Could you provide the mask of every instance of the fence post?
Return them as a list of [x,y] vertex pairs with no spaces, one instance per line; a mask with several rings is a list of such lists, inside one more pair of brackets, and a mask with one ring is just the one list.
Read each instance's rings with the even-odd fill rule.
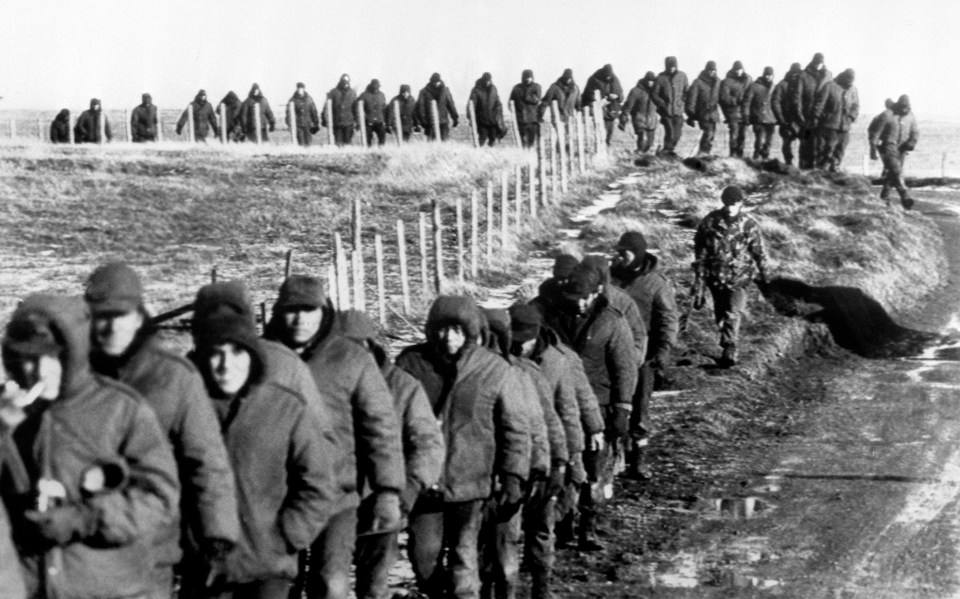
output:
[[335,258],[336,274],[339,303],[340,310],[346,310],[351,308],[348,275],[348,267],[345,253],[341,237],[339,232],[335,232]]
[[410,292],[408,273],[406,244],[404,223],[402,219],[397,219],[397,226],[398,250],[401,282],[401,286],[404,315],[411,313]]
[[353,272],[354,296],[353,304],[358,311],[366,311],[365,296],[365,271],[362,258],[362,250],[356,249],[351,252],[351,257]]
[[157,141],[159,142],[163,141],[162,116],[161,110],[158,106],[156,109],[157,125]]
[[516,144],[518,148],[522,148],[522,141],[521,141],[517,117],[515,102],[511,100],[509,103],[509,109],[511,116],[511,127]]
[[432,124],[431,124],[434,135],[434,141],[438,143],[441,141],[441,136],[439,118],[438,108],[436,100],[431,100],[430,105]]
[[328,98],[325,104],[325,110],[327,125],[329,145],[335,145],[334,125],[333,118],[332,101]]
[[458,195],[455,199],[456,231],[456,246],[457,268],[457,279],[460,284],[463,284],[465,279],[464,251],[463,236],[463,210],[461,197]]
[[353,241],[353,248],[357,250],[361,249],[362,237],[362,224],[361,201],[358,199],[354,199],[352,209],[352,218],[351,229]]
[[419,245],[421,273],[422,294],[428,293],[429,287],[428,263],[427,252],[427,226],[426,221],[427,215],[423,212],[418,212],[419,218],[418,224],[419,226]]
[[565,193],[569,190],[568,181],[568,167],[566,145],[566,132],[564,128],[564,123],[561,118],[558,102],[554,99],[551,104],[551,110],[553,114],[553,120],[556,131],[557,142],[559,147],[560,177],[560,182],[561,190]]
[[226,104],[220,104],[220,131],[221,143],[225,145],[227,144],[228,136],[228,128],[226,108]]
[[476,115],[475,106],[472,100],[469,100],[467,106],[468,116],[470,123],[473,145],[474,149],[479,147],[479,140],[478,125],[476,119]]
[[99,140],[98,144],[102,144],[106,143],[106,117],[101,106],[101,109],[98,113],[97,123],[98,129]]
[[509,176],[507,171],[501,171],[501,244],[503,243],[503,239],[505,239],[509,225],[509,185],[508,178]]
[[605,128],[603,118],[603,108],[599,90],[595,90],[595,100],[593,104],[593,108],[595,124],[597,154],[606,154],[606,149]]
[[532,164],[528,164],[527,167],[528,176],[529,212],[531,218],[534,219],[537,217],[536,189],[535,176],[535,166]]
[[383,244],[381,234],[375,234],[375,247],[376,267],[378,302],[378,307],[379,321],[381,325],[386,325],[386,296],[384,276],[383,251]]
[[361,145],[362,148],[368,148],[368,143],[365,116],[365,111],[361,101],[359,102],[357,108],[357,113]]
[[194,117],[194,113],[192,103],[187,105],[187,121],[188,141],[192,143],[196,143],[196,137]]
[[557,131],[552,124],[546,123],[549,130],[550,152],[549,150],[550,160],[550,192],[551,200],[554,204],[558,202],[558,165],[557,142]]
[[516,227],[518,230],[521,222],[522,204],[522,167],[518,164],[515,168],[514,198],[516,210],[515,219]]
[[216,284],[218,279],[218,275],[216,266],[215,266],[211,268],[210,276],[212,284]]
[[486,235],[487,239],[486,250],[486,263],[489,268],[492,261],[492,250],[494,237],[493,233],[494,229],[493,192],[492,184],[489,180],[486,185]]
[[335,265],[332,263],[327,266],[327,286],[328,294],[332,303],[336,310],[342,310],[338,292],[337,273]]
[[255,104],[254,117],[254,123],[256,132],[255,136],[256,144],[261,146],[262,142],[262,136],[261,125],[262,121],[261,110],[259,102]]
[[293,145],[297,145],[297,125],[295,105],[292,101],[288,103],[288,116],[290,132],[291,142]]
[[546,185],[546,166],[545,141],[542,134],[538,134],[537,139],[538,182],[540,205],[544,207],[548,204],[547,190]]
[[74,120],[72,115],[69,120],[68,135],[70,145],[76,144],[75,143]]
[[575,118],[576,122],[577,147],[578,163],[578,171],[582,176],[586,171],[586,158],[584,152],[583,122],[581,113],[576,111],[571,116]]
[[477,190],[473,190],[471,194],[471,278],[475,281],[478,277],[479,241],[478,237],[479,229],[479,221],[478,194]]
[[131,112],[127,109],[125,109],[123,118],[125,133],[125,140],[128,142],[132,142],[132,124],[129,112]]
[[588,108],[584,106],[581,116],[583,125],[584,145],[584,151],[589,160],[589,165],[592,167],[594,163],[595,148],[593,146],[593,141],[595,136],[592,125],[592,115],[588,115]]
[[435,291],[438,296],[441,292],[441,288],[444,275],[442,236],[442,226],[440,204],[438,200],[433,200],[432,205],[433,223],[435,258]]
[[861,154],[861,170],[863,176],[867,176],[868,172],[868,160],[866,154]]
[[291,276],[292,268],[293,250],[291,249],[286,252],[284,271],[284,279],[287,279]]
[[395,128],[397,143],[398,147],[402,145],[403,141],[402,130],[402,123],[400,107],[400,101],[393,101],[393,113],[395,124]]

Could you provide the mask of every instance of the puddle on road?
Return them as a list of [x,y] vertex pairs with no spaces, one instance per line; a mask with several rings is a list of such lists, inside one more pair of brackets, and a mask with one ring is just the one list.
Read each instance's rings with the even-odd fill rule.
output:
[[773,504],[758,497],[744,497],[742,498],[722,498],[707,500],[703,511],[706,519],[727,519],[740,520],[751,519],[774,508]]

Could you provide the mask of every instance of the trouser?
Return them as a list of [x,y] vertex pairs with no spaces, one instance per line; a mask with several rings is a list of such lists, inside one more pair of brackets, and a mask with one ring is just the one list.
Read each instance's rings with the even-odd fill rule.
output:
[[753,132],[755,139],[753,159],[757,160],[765,160],[769,158],[771,143],[775,128],[775,124],[759,123],[752,126]]
[[640,366],[638,373],[638,381],[633,400],[633,408],[630,421],[630,435],[633,440],[649,437],[650,432],[650,402],[654,386],[655,372],[649,359]]
[[403,129],[402,132],[402,140],[407,143],[410,139],[412,134],[412,128],[410,129]]
[[799,167],[802,169],[810,169],[815,167],[817,138],[816,129],[811,126],[805,125],[801,127],[799,138]]
[[496,501],[492,499],[485,502],[483,520],[479,536],[479,574],[481,582],[480,597],[487,599],[515,599],[520,565],[520,549],[522,541],[521,512],[518,511],[507,520],[503,520],[497,515]]
[[825,128],[821,128],[818,132],[819,141],[818,146],[817,167],[822,169],[837,170],[839,164],[835,158],[840,144],[841,136],[841,132],[837,130]]
[[717,123],[714,121],[699,121],[699,126],[702,132],[701,135],[698,152],[701,155],[710,155],[712,151],[712,146],[715,138]]
[[839,170],[842,164],[845,154],[846,149],[849,143],[850,135],[849,129],[845,131],[839,131],[838,136],[839,138],[835,148],[833,159],[837,169]]
[[729,149],[731,157],[743,157],[745,141],[746,126],[742,119],[731,119],[727,122],[729,134]]
[[[581,539],[592,537],[595,533],[597,519],[613,495],[613,484],[618,456],[622,451],[622,440],[607,436],[606,442],[600,451],[583,451],[583,459],[588,481],[581,486],[579,503],[580,511],[580,535]],[[608,406],[600,406],[605,416],[605,421],[609,421],[612,415],[612,408]]]
[[[409,530],[408,553],[420,590],[431,599],[446,599],[451,596],[461,599],[478,599],[480,590],[478,544],[483,512],[483,500],[449,503],[421,496],[409,517]],[[447,568],[442,565],[445,551]]]
[[341,146],[351,144],[354,133],[354,128],[352,125],[348,126],[338,126],[334,126],[334,138],[336,146]]
[[674,115],[672,116],[662,116],[661,120],[664,130],[663,146],[662,151],[665,153],[674,153],[681,137],[684,120],[683,115]]
[[901,200],[908,198],[908,192],[903,177],[903,164],[906,156],[906,152],[900,152],[897,147],[892,144],[888,144],[880,147],[880,155],[884,168],[882,176],[883,180],[883,184],[880,196],[881,199],[888,200],[891,187],[896,188]]
[[171,599],[174,587],[174,572],[172,567],[168,566],[153,567],[150,578],[150,585],[151,589],[146,596],[147,599]]
[[784,160],[787,164],[792,164],[794,159],[793,146],[794,141],[798,138],[794,125],[790,124],[783,124],[779,126],[779,132],[782,142],[782,152]]
[[399,553],[398,532],[366,535],[357,539],[355,559],[356,573],[356,585],[355,592],[357,599],[387,599],[390,595],[388,582],[389,572],[398,559]]
[[228,589],[223,592],[209,595],[209,599],[287,599],[290,593],[291,581],[284,579],[270,579],[240,584],[230,585]]
[[[256,143],[257,139],[255,129],[252,129],[245,133],[245,140],[249,142]],[[261,142],[267,142],[269,139],[268,135],[268,131],[266,128],[262,128],[260,136],[261,138]]]
[[296,127],[296,134],[297,144],[301,146],[310,146],[312,142],[312,135],[310,131],[309,127]]
[[709,288],[711,292],[714,306],[715,320],[720,330],[720,346],[725,349],[729,347],[736,349],[739,337],[739,332],[742,320],[746,313],[748,298],[747,288],[743,287],[731,288],[718,285],[710,285]]
[[526,504],[523,514],[523,527],[525,534],[525,554],[531,576],[532,587],[530,596],[534,599],[548,596],[555,560],[555,525],[557,520],[560,497],[551,497],[546,495],[546,483],[540,483],[534,487],[534,491]]
[[366,137],[368,146],[372,146],[374,133],[376,136],[379,147],[384,145],[386,136],[386,130],[384,122],[368,122],[366,125]]
[[478,125],[477,130],[479,146],[488,145],[492,147],[499,138],[499,134],[500,128],[496,125]]
[[519,130],[523,149],[524,148],[529,148],[533,147],[537,144],[537,140],[540,133],[540,127],[538,123],[519,123]]
[[[446,141],[449,137],[449,124],[442,123],[439,125],[440,137],[440,141]],[[430,124],[424,127],[427,138],[432,141],[435,140],[435,136],[432,124],[431,126]]]
[[644,128],[634,124],[634,131],[637,137],[636,146],[637,151],[644,154],[649,152],[653,144],[655,135],[655,127],[648,128]]
[[610,145],[612,139],[615,126],[615,119],[604,119],[604,126],[606,134],[605,139],[606,145]]
[[351,507],[333,515],[312,545],[310,555],[309,571],[305,581],[307,594],[312,599],[347,599],[349,592],[349,583],[350,569],[353,562],[358,519],[356,507]]

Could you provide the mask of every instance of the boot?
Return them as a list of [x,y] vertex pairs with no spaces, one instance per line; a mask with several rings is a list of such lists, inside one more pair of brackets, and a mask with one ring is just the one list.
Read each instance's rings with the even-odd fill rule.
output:
[[912,209],[915,203],[914,199],[907,197],[903,197],[901,200],[901,204],[904,210],[908,211]]
[[723,350],[718,363],[721,367],[728,368],[735,366],[737,364],[738,354],[736,347],[733,345],[727,345]]
[[585,511],[581,513],[580,520],[578,550],[586,552],[592,552],[604,550],[605,546],[597,538],[597,533],[595,523],[595,515]]
[[644,447],[640,446],[634,446],[631,450],[628,456],[628,467],[626,472],[626,476],[634,480],[646,481],[651,479],[652,475],[650,467],[645,458],[645,454]]
[[531,590],[530,599],[554,599],[554,595],[551,587],[552,577],[552,573],[543,571],[538,571],[533,573],[531,580]]
[[558,549],[566,547],[572,547],[575,543],[574,522],[574,518],[572,514],[568,514],[558,521],[555,526],[555,547]]

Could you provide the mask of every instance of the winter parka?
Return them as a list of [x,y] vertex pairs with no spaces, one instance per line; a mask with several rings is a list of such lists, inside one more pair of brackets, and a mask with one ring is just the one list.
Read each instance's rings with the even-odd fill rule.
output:
[[561,77],[550,86],[542,99],[541,116],[550,111],[551,103],[556,99],[561,115],[561,121],[567,122],[570,116],[581,110],[582,104],[581,93],[579,87],[572,81],[568,84]]
[[469,100],[473,103],[478,125],[484,127],[498,127],[500,131],[504,131],[505,127],[503,117],[503,107],[496,86],[492,83],[488,86],[484,84],[483,77],[476,80],[475,85],[471,92]]
[[744,100],[745,117],[748,123],[752,125],[771,125],[777,123],[777,118],[774,113],[772,107],[772,83],[762,77],[753,82],[748,88]]
[[408,95],[405,99],[402,95],[396,95],[390,102],[387,108],[386,121],[389,127],[396,129],[394,104],[399,104],[399,108],[402,133],[410,133],[416,127],[420,127],[417,111],[417,101],[412,95]]
[[[334,468],[340,482],[343,495],[336,511],[341,511],[359,505],[360,481],[367,481],[374,492],[390,491],[400,493],[405,487],[405,478],[400,425],[394,409],[394,400],[372,356],[355,342],[332,333],[334,320],[331,308],[324,308],[324,315],[320,330],[313,341],[300,355],[312,374],[322,397],[326,398],[337,453]],[[265,336],[272,340],[280,339],[281,315],[275,311],[265,330]]]
[[362,109],[364,111],[365,123],[367,125],[383,123],[386,105],[386,100],[384,94],[380,91],[379,86],[375,87],[372,83],[366,87],[364,92],[359,95],[358,102],[358,110]]
[[100,107],[100,101],[92,98],[89,109],[81,113],[74,127],[74,139],[75,143],[101,143],[100,137],[99,120],[102,114],[104,125],[105,141],[112,141],[112,134],[109,121],[104,113],[100,110],[95,109],[95,107]]
[[770,107],[776,123],[781,125],[786,124],[795,120],[790,117],[790,109],[787,101],[789,97],[788,92],[793,76],[789,74],[785,77],[774,86],[770,98]]
[[[595,99],[595,91],[599,91],[601,100],[606,102],[603,108],[603,117],[605,121],[616,120],[619,116],[624,96],[623,88],[619,79],[615,74],[609,72],[610,80],[606,79],[607,74],[602,67],[594,72],[588,80],[584,89],[582,100],[582,104],[592,106]],[[610,98],[613,94],[617,98]]]
[[330,103],[333,122],[332,124],[327,122],[327,111],[325,107],[321,117],[321,122],[323,126],[343,127],[354,127],[357,123],[357,95],[353,88],[348,85],[339,84],[327,93],[327,99]]
[[220,539],[235,543],[240,534],[234,478],[216,417],[208,398],[202,379],[192,363],[162,348],[155,336],[147,332],[138,337],[124,356],[113,358],[94,352],[91,356],[91,366],[97,374],[127,384],[141,395],[154,412],[163,431],[166,435],[175,457],[182,491],[180,504],[181,526],[174,523],[156,539],[157,565],[170,566],[178,563],[181,557],[181,530],[188,534],[189,542],[197,549],[204,546],[204,541]]
[[524,83],[519,83],[513,87],[510,96],[510,101],[513,102],[518,125],[534,124],[539,122],[542,91],[541,87],[536,81],[528,84]]
[[268,129],[272,131],[275,127],[275,119],[269,103],[262,93],[258,95],[254,95],[254,91],[259,91],[259,87],[254,85],[249,94],[247,99],[241,104],[238,119],[243,132],[247,138],[255,138],[257,134],[256,127],[256,111],[259,106],[260,116],[261,135],[264,137]]
[[320,119],[315,101],[308,93],[304,92],[302,96],[294,93],[288,101],[288,108],[285,117],[285,122],[288,127],[291,126],[289,111],[289,105],[292,104],[294,115],[296,119],[296,127],[299,129],[307,129],[313,131],[317,130],[320,125]]
[[612,406],[632,411],[632,398],[637,382],[638,369],[637,352],[629,326],[620,312],[611,307],[607,296],[600,295],[586,314],[575,316],[558,312],[544,314],[545,324],[555,331],[563,342],[571,347],[582,359],[584,370],[600,406]]
[[745,114],[745,97],[748,89],[753,82],[753,78],[744,71],[739,77],[734,70],[730,70],[720,84],[719,89],[719,105],[727,122],[744,120]]
[[[11,468],[10,456],[6,455],[1,493],[9,513],[30,597],[43,590],[44,596],[68,599],[96,599],[140,596],[150,588],[154,535],[177,521],[180,492],[174,455],[153,411],[135,391],[123,384],[92,374],[89,364],[90,315],[82,299],[36,294],[25,299],[14,313],[10,323],[30,321],[47,328],[66,347],[61,354],[63,373],[59,397],[53,401],[39,400],[29,408],[26,419],[12,433],[21,468]],[[65,510],[76,505],[88,509],[96,521],[63,546],[51,546],[36,536],[35,527],[26,520],[25,511],[35,509],[39,478],[57,480],[67,492],[61,507],[53,506],[50,510]],[[119,479],[97,492],[82,491],[82,480],[89,469],[100,466],[122,473]],[[10,351],[5,339],[4,352]]]
[[444,84],[437,88],[433,84],[428,84],[419,93],[416,108],[418,121],[422,127],[431,127],[433,122],[431,115],[431,100],[436,100],[438,113],[438,125],[448,125],[459,121],[459,115],[449,89]]
[[[156,106],[151,103],[144,103],[134,108],[131,112],[130,120],[131,134],[132,142],[157,141],[157,131],[158,125],[157,110]],[[145,101],[150,99],[148,94],[145,94]]]
[[[191,103],[193,115],[194,135],[194,140],[199,141],[206,139],[211,129],[213,130],[215,138],[220,136],[220,131],[217,116],[210,102],[206,100],[206,93],[199,93]],[[175,130],[179,133],[186,127],[189,114],[185,109],[178,121]]]
[[242,130],[239,129],[241,125],[240,120],[240,109],[243,104],[235,92],[229,91],[220,102],[217,108],[218,114],[221,110],[221,106],[225,109],[226,117],[224,125],[228,132],[236,139],[238,133],[242,135]]
[[623,290],[635,303],[647,328],[649,341],[645,359],[652,359],[659,350],[670,350],[675,347],[679,328],[679,318],[673,286],[658,268],[658,257],[648,253],[634,266],[612,267],[610,272],[612,284]]
[[537,346],[528,361],[537,366],[537,373],[542,380],[546,396],[551,400],[551,404],[562,426],[566,442],[568,458],[572,459],[574,455],[584,450],[584,435],[581,420],[581,414],[577,399],[577,394],[573,376],[569,369],[567,358],[553,345],[548,342],[548,333],[544,330],[537,342]]
[[814,123],[819,127],[839,131],[850,131],[852,124],[857,118],[859,114],[859,99],[857,89],[851,83],[845,87],[840,83],[844,83],[843,73],[836,79],[825,84],[818,93],[813,111]]
[[62,109],[51,123],[50,130],[50,141],[53,143],[70,143],[70,111],[67,109]]
[[[247,347],[255,365],[251,370],[262,373],[248,383],[235,398],[219,398],[215,389],[208,385],[212,403],[216,404],[220,427],[235,476],[240,520],[242,524],[240,542],[226,558],[227,582],[241,583],[282,578],[293,580],[298,572],[298,552],[309,547],[334,512],[339,490],[333,459],[338,450],[323,437],[323,415],[293,390],[262,378],[266,358],[255,336]],[[202,371],[203,348],[194,353]]]
[[720,83],[717,77],[703,70],[690,86],[685,103],[685,111],[688,117],[703,123],[716,123],[719,119],[718,110]]
[[656,105],[652,96],[652,87],[645,84],[644,80],[639,80],[637,86],[631,89],[623,105],[620,118],[621,122],[626,122],[628,115],[633,125],[636,129],[654,129],[657,125]]
[[673,117],[684,116],[685,102],[689,86],[687,75],[682,71],[677,70],[673,74],[663,71],[657,77],[654,88],[654,100],[658,107],[658,114],[663,117]]
[[825,68],[819,70],[814,63],[810,64],[794,78],[788,90],[789,96],[788,100],[789,114],[797,123],[815,126],[814,108],[817,95],[820,90],[827,82],[832,81],[832,74]]
[[[494,487],[494,478],[510,475],[525,481],[530,470],[530,445],[523,416],[519,408],[522,401],[515,372],[506,361],[477,344],[480,328],[480,313],[473,301],[464,297],[442,296],[436,299],[429,313],[426,326],[427,342],[407,348],[397,359],[397,365],[418,379],[423,385],[434,412],[440,421],[447,450],[440,485],[445,501],[460,502],[490,498]],[[437,332],[442,324],[451,322],[460,323],[467,335],[466,344],[455,360],[439,354],[436,348]]]
[[912,111],[904,115],[897,114],[892,110],[886,110],[875,118],[869,129],[869,137],[871,145],[881,149],[885,147],[894,149],[898,151],[911,151],[915,148],[919,135],[916,119]]

